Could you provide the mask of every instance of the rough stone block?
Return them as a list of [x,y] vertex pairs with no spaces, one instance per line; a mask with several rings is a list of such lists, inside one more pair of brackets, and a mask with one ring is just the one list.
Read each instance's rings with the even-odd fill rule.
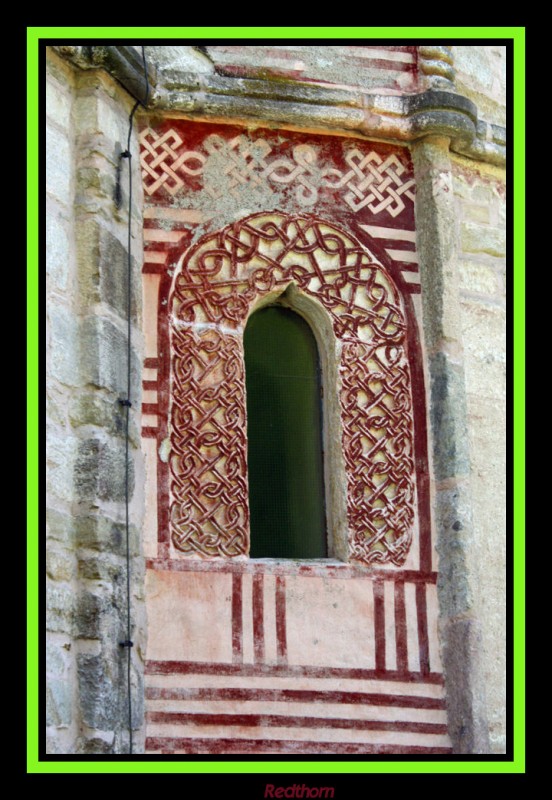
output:
[[46,85],[46,115],[59,126],[69,131],[71,127],[71,115],[72,95],[66,88],[61,86],[57,81],[47,80]]
[[[121,331],[110,321],[105,318],[94,316],[86,319],[83,325],[82,344],[82,374],[85,381],[101,388],[106,388],[117,393],[122,397],[126,397],[127,363],[127,339],[126,332]],[[131,352],[131,397],[139,397],[140,377],[140,369],[139,360],[135,351]]]
[[[75,487],[79,497],[83,499],[98,499],[119,502],[125,500],[125,486],[126,464],[124,440],[113,440],[106,442],[95,439],[81,441],[75,467]],[[128,479],[129,483],[129,496],[132,496],[134,489],[134,467],[132,459],[129,463]]]
[[54,509],[47,509],[46,514],[46,536],[47,540],[54,540],[59,542],[68,547],[71,547],[73,538],[73,529],[74,521],[72,517],[67,514],[58,511]]
[[72,164],[71,149],[69,141],[63,133],[51,125],[47,125],[46,136],[46,142],[48,157],[46,164],[46,189],[58,200],[68,206],[71,202],[72,194],[71,178],[72,174]]
[[80,384],[79,321],[70,309],[50,302],[48,313],[49,326],[48,361],[48,371],[51,377],[68,386],[76,386]]
[[47,446],[46,450],[47,462],[47,478],[46,485],[48,496],[53,502],[54,497],[66,502],[71,502],[74,498],[73,470],[78,449],[78,440],[68,432],[50,428],[47,432]]
[[67,726],[71,723],[72,713],[72,687],[70,682],[63,680],[58,680],[50,678],[47,682],[46,699],[46,725]]
[[431,395],[431,427],[433,443],[433,456],[435,476],[438,481],[451,477],[469,475],[469,456],[466,423],[466,407],[463,369],[453,363],[442,353],[438,353],[430,358]]
[[464,253],[480,253],[498,257],[504,256],[506,251],[506,237],[504,229],[467,222],[462,224],[461,237],[462,249]]
[[[104,516],[100,517],[91,515],[78,517],[75,521],[76,541],[78,547],[124,556],[126,552],[126,532],[124,524],[110,520]],[[131,555],[136,556],[140,553],[140,532],[136,526],[131,525],[129,530]]]
[[70,243],[69,239],[68,224],[59,215],[55,215],[53,211],[49,211],[46,218],[46,269],[52,283],[52,288],[65,292],[68,287],[69,271],[71,264]]
[[[111,435],[117,437],[124,437],[126,430],[126,409],[118,402],[119,398],[111,394],[105,393],[99,390],[81,394],[71,400],[69,407],[69,418],[72,424],[76,427],[83,425],[92,425],[102,428]],[[131,445],[135,448],[140,448],[140,433],[136,419],[137,414],[131,408],[129,432]],[[134,402],[138,408],[139,402]]]
[[445,616],[454,616],[471,610],[474,603],[469,565],[470,550],[473,546],[473,525],[470,500],[465,483],[461,482],[453,487],[437,491],[435,497],[435,505],[437,529],[437,550],[439,554],[439,569],[438,584],[440,613]]
[[122,718],[121,703],[122,690],[118,683],[118,676],[109,660],[99,656],[80,654],[77,659],[78,680],[80,705],[83,722],[90,727],[102,730],[108,730],[120,724]]
[[470,261],[462,261],[459,266],[459,270],[461,281],[461,287],[469,292],[473,292],[485,295],[499,295],[501,288],[500,276],[494,267],[481,263]]
[[69,638],[64,640],[57,636],[48,635],[46,639],[46,674],[59,678],[65,676],[68,668],[71,657],[70,653],[71,645]]
[[75,559],[73,553],[56,548],[50,545],[47,549],[46,556],[46,570],[47,574],[52,580],[61,581],[70,581],[73,577],[75,573]]
[[489,224],[490,220],[490,210],[488,205],[465,204],[463,208],[463,214],[465,219],[474,222],[484,224]]
[[89,737],[82,737],[79,741],[77,747],[77,754],[111,754],[122,751],[115,748],[115,743],[114,736],[111,742],[107,739],[96,736]]
[[72,635],[74,624],[74,594],[70,585],[47,581],[46,597],[47,619],[47,630],[54,632],[60,632],[68,635]]
[[504,399],[506,387],[506,310],[501,308],[476,302],[463,302],[461,306],[462,318],[462,329],[465,357],[465,368],[466,390],[471,396],[483,396],[489,398]]
[[446,677],[449,731],[453,744],[455,754],[472,753],[488,754],[490,750],[486,712],[486,707],[480,661],[480,630],[476,621],[469,618],[448,620],[441,627],[441,637],[443,644],[443,661]]
[[78,570],[79,578],[85,580],[103,580],[108,581],[114,585],[123,583],[126,573],[126,566],[122,558],[115,560],[110,554],[105,555],[84,555],[79,558],[78,565]]

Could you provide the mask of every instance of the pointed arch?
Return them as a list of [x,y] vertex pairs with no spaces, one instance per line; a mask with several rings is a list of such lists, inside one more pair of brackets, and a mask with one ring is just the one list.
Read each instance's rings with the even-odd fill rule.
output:
[[358,240],[337,225],[313,216],[264,212],[250,216],[203,238],[185,254],[171,293],[170,525],[173,545],[183,553],[205,557],[231,557],[249,553],[245,392],[242,333],[250,310],[263,296],[281,292],[292,282],[300,292],[317,300],[329,314],[340,357],[339,400],[345,473],[347,492],[348,556],[353,562],[403,564],[411,544],[414,515],[415,476],[413,454],[412,392],[406,348],[406,324],[401,295],[388,272]]

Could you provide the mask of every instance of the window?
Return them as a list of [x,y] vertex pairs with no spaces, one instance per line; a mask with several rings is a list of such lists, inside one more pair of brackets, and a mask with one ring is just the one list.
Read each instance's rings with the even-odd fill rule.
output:
[[321,388],[318,350],[314,335],[308,324],[300,315],[281,305],[269,305],[255,312],[249,319],[244,336],[247,407],[248,462],[251,557],[294,558],[323,558],[327,556],[327,543],[324,496],[324,471],[322,447]]

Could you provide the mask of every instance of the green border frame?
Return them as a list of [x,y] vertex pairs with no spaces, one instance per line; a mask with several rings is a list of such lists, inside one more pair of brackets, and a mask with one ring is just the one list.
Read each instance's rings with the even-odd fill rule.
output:
[[[27,258],[27,548],[27,773],[209,773],[306,774],[419,773],[525,773],[525,763],[525,31],[525,27],[463,27],[59,27],[27,27],[27,213],[28,217]],[[514,118],[513,178],[515,190],[513,203],[514,223],[513,247],[510,260],[513,271],[513,461],[512,465],[514,500],[513,573],[513,653],[513,761],[476,760],[367,762],[311,761],[193,762],[128,760],[124,761],[40,761],[38,751],[39,735],[39,601],[39,440],[39,259],[41,243],[38,236],[40,216],[39,173],[42,163],[39,147],[39,42],[44,38],[68,39],[190,39],[215,38],[241,38],[307,39],[312,38],[398,38],[447,41],[453,39],[511,39],[514,46],[513,80]]]

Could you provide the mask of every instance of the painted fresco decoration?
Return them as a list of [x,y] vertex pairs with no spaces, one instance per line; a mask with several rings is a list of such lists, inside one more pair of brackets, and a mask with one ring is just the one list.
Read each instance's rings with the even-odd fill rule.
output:
[[[146,593],[150,632],[146,665],[147,753],[450,753],[437,630],[436,572],[430,525],[424,382],[418,327],[421,310],[414,212],[415,187],[408,149],[354,138],[166,119],[151,121],[141,134],[144,189],[144,341],[142,433],[146,467]],[[300,562],[249,558],[249,529],[243,331],[249,314],[265,297],[283,292],[289,284],[324,310],[339,354],[338,387],[348,535],[346,559]]]

